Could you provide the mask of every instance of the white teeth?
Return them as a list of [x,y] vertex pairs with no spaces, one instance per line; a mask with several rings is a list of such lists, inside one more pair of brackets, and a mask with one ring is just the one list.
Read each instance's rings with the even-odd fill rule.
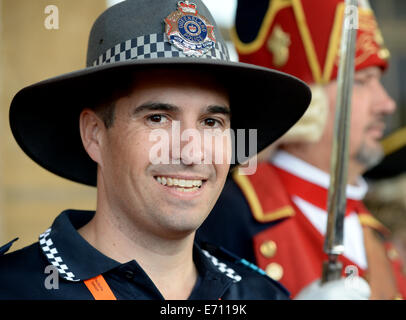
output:
[[173,184],[172,178],[167,178],[167,184],[168,186],[172,186]]
[[189,192],[197,189],[202,186],[202,180],[187,180],[174,178],[166,177],[156,177],[156,179],[160,184],[170,186],[175,186],[180,187],[176,189],[180,189],[179,191]]
[[199,189],[196,187],[192,187],[194,188],[176,188],[177,191],[186,192],[186,193],[191,192]]

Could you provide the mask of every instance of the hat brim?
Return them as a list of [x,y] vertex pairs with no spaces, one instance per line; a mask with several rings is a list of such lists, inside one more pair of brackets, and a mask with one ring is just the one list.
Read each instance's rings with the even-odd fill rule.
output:
[[393,178],[402,174],[406,173],[406,166],[405,162],[406,156],[406,146],[403,147],[390,154],[385,156],[383,160],[376,166],[367,171],[364,175],[364,177],[370,180],[380,180]]
[[135,60],[119,62],[83,69],[46,80],[27,87],[18,92],[11,103],[9,117],[12,132],[18,144],[29,157],[46,169],[64,178],[91,186],[96,186],[97,167],[87,154],[83,146],[79,129],[79,114],[84,107],[94,105],[94,101],[128,81],[128,77],[138,71],[153,68],[187,68],[193,76],[198,77],[201,70],[212,73],[229,90],[231,107],[231,129],[257,129],[257,149],[246,156],[252,156],[259,152],[280,137],[299,120],[309,105],[311,98],[311,92],[305,83],[292,76],[273,70],[248,64],[205,59],[185,58],[169,59],[168,58]]

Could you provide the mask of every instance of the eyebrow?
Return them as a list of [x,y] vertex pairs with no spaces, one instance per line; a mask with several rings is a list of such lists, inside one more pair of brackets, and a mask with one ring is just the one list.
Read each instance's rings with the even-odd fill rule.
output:
[[374,77],[374,76],[381,77],[382,75],[382,71],[381,69],[378,69],[374,70],[368,70],[363,73],[360,75],[358,74],[360,73],[356,73],[355,75],[362,76],[369,78]]
[[149,102],[136,107],[132,113],[134,115],[136,115],[145,111],[161,111],[178,112],[180,111],[179,107],[176,106],[171,104],[165,103],[157,103]]
[[230,108],[225,106],[211,105],[212,106],[208,106],[206,110],[208,113],[212,113],[214,114],[218,113],[219,114],[223,114],[229,117],[231,116],[231,113]]
[[[165,111],[175,113],[179,113],[181,109],[177,106],[172,104],[164,103],[160,103],[148,102],[137,107],[133,110],[132,115],[137,115],[143,112],[147,111]],[[226,115],[230,117],[231,113],[230,108],[225,106],[215,105],[211,105],[206,108],[205,112],[207,113],[216,114],[222,114]]]

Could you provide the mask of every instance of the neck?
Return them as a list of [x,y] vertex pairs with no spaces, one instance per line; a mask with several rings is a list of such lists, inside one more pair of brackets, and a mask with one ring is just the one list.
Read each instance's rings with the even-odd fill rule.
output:
[[127,215],[122,214],[118,215],[106,205],[98,201],[98,206],[94,218],[86,225],[79,229],[79,233],[94,247],[107,256],[121,263],[125,263],[135,259],[154,283],[165,299],[187,299],[192,290],[197,278],[197,271],[193,261],[193,253],[194,233],[180,239],[170,240],[152,234],[142,230],[129,220]]
[[[318,148],[316,144],[300,144],[291,144],[283,146],[284,150],[295,156],[320,169],[330,175],[330,169],[331,165],[330,161],[331,155],[331,150],[326,150],[326,148]],[[360,165],[356,159],[353,159],[350,155],[348,162],[348,175],[347,180],[349,185],[357,185],[358,178],[361,176],[364,170],[363,166]]]

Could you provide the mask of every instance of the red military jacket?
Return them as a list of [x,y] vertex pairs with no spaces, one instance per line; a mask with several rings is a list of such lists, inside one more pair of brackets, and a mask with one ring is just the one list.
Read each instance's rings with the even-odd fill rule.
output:
[[[323,252],[324,237],[315,227],[292,200],[294,196],[299,196],[304,199],[311,200],[312,204],[326,211],[328,190],[318,185],[296,176],[269,163],[263,163],[258,166],[256,173],[252,175],[242,175],[234,174],[233,178],[241,189],[248,202],[255,220],[262,223],[280,220],[280,222],[254,235],[253,241],[256,263],[272,277],[282,283],[291,292],[292,298],[308,284],[321,277],[322,263],[327,259],[327,255]],[[393,254],[395,249],[390,243],[381,241],[372,230],[377,232],[384,237],[390,232],[376,219],[370,214],[361,201],[347,199],[347,213],[356,212],[363,230],[364,245],[368,264],[367,269],[361,267],[347,257],[340,255],[340,261],[344,264],[343,273],[358,275],[367,279],[371,287],[371,298],[390,299],[406,297],[406,276],[402,271],[402,265],[400,259]]]

